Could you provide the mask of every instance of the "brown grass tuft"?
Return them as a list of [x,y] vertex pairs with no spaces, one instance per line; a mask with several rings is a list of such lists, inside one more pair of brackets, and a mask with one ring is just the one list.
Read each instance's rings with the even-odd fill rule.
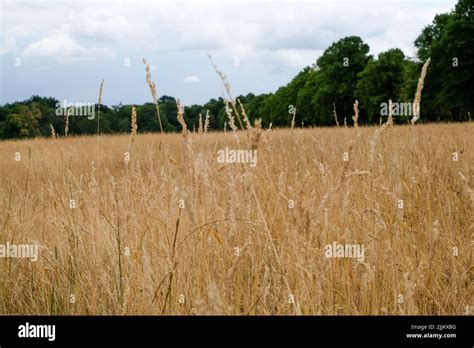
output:
[[339,123],[337,118],[336,107],[334,102],[333,105],[333,113],[334,117],[337,127],[339,127]]
[[146,68],[146,81],[149,87],[157,112],[158,119],[161,133],[163,134],[163,129],[160,114],[159,106],[157,96],[156,84],[152,81],[151,76],[151,68],[149,64],[146,59],[142,58],[143,62]]
[[424,64],[418,81],[417,88],[414,101],[413,109],[413,117],[411,121],[412,126],[413,125],[417,122],[420,117],[420,108],[421,96],[424,85],[424,81],[426,76],[428,67],[430,63],[431,58],[428,58],[426,62]]
[[354,127],[357,128],[358,128],[359,108],[358,110],[358,107],[359,101],[356,99],[353,105],[354,115],[352,117],[354,123]]
[[56,133],[54,128],[52,124],[50,124],[51,133],[51,137],[54,139],[56,139]]

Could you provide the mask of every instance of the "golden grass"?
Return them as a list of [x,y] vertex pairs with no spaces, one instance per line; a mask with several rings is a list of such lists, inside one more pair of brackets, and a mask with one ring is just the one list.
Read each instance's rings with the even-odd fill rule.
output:
[[146,81],[149,87],[152,98],[155,105],[159,122],[160,128],[161,133],[163,133],[163,129],[160,114],[159,106],[157,96],[156,84],[152,81],[151,76],[151,67],[147,60],[146,59],[142,59],[143,62],[145,66],[146,76]]
[[[358,128],[358,126],[359,111],[358,107],[359,101],[356,99],[353,105],[354,115],[352,117],[354,123],[354,127],[357,128]],[[347,128],[347,126],[346,121],[344,118],[344,123]]]
[[413,116],[411,120],[411,124],[413,125],[417,122],[420,117],[420,108],[421,96],[424,85],[424,81],[426,77],[428,67],[430,63],[431,59],[432,58],[428,58],[424,64],[417,84],[417,88],[413,105],[414,105],[414,109]]
[[[473,145],[474,125],[466,124],[318,129],[262,130],[256,124],[249,147],[258,148],[258,166],[217,163],[217,151],[226,147],[246,148],[248,132],[192,134],[134,135],[134,149],[129,162],[123,161],[131,136],[76,137],[0,142],[0,243],[40,243],[41,253],[37,263],[24,259],[0,258],[0,314],[330,314],[465,314],[472,304],[472,257],[474,164]],[[365,245],[365,259],[361,262],[351,258],[325,258],[324,246],[333,242]],[[21,152],[21,161],[15,161],[15,152]],[[76,208],[70,208],[70,199],[76,200]],[[459,160],[453,162],[453,152],[458,152]],[[349,160],[343,161],[345,151]]]

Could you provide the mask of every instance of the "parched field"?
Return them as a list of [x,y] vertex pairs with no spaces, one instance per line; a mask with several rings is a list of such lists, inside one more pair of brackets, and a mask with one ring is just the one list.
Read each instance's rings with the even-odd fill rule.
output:
[[[153,134],[129,136],[76,137],[0,142],[0,244],[6,248],[12,245],[38,245],[38,260],[3,255],[0,259],[0,314],[186,314],[282,315],[287,314],[473,314],[472,251],[474,196],[474,123],[461,124],[355,128],[307,129],[189,134],[187,145],[181,134]],[[218,162],[218,151],[224,149],[247,149],[252,146],[257,149],[257,165]],[[360,256],[327,253],[327,245],[356,245],[364,251]]]

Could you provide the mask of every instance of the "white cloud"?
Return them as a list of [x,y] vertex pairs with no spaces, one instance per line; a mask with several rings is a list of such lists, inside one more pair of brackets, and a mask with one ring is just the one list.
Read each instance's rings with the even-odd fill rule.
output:
[[[179,2],[142,0],[101,1],[83,0],[45,0],[39,1],[1,0],[2,4],[0,15],[2,33],[0,37],[1,72],[10,77],[2,79],[5,98],[12,100],[27,93],[35,94],[48,93],[59,97],[65,93],[65,87],[56,83],[55,73],[67,73],[79,82],[70,90],[79,98],[97,88],[88,85],[98,72],[109,81],[116,81],[109,91],[113,100],[135,102],[140,98],[148,98],[148,92],[143,82],[143,56],[152,64],[153,75],[160,87],[160,93],[186,98],[192,102],[199,102],[219,94],[219,82],[205,54],[211,52],[217,65],[228,74],[236,93],[247,93],[258,86],[258,92],[270,92],[287,83],[304,67],[312,64],[330,44],[345,36],[357,35],[370,45],[371,54],[375,55],[390,48],[400,47],[407,55],[413,56],[415,52],[413,42],[425,26],[431,23],[436,13],[448,12],[458,0],[333,0],[285,1],[273,0],[183,1]],[[22,82],[14,86],[10,81],[16,80],[18,72],[4,55],[20,56],[30,59],[31,66],[50,66],[50,81],[42,81],[43,74],[37,73],[37,84]],[[81,66],[73,64],[58,70],[50,60],[60,63],[95,63]],[[127,57],[132,62],[129,69],[120,62]],[[239,67],[234,66],[234,58],[239,58]],[[90,79],[78,79],[85,74],[90,74]],[[194,88],[197,81],[200,88]]]
[[[84,0],[73,2],[54,0],[54,6],[47,6],[53,0],[41,2],[37,6],[7,0],[2,18],[8,31],[4,33],[0,53],[12,51],[19,44],[18,36],[26,39],[26,47],[23,53],[38,56],[59,56],[58,61],[64,61],[63,58],[88,59],[111,55],[122,50],[154,51],[161,55],[169,52],[197,50],[217,52],[222,50],[232,56],[255,62],[259,57],[265,59],[264,64],[282,64],[291,69],[307,64],[307,58],[310,52],[321,52],[337,39],[349,35],[359,35],[365,40],[370,39],[372,54],[396,46],[408,51],[412,49],[414,40],[422,27],[431,21],[435,13],[443,12],[453,6],[455,0],[446,1],[446,3],[416,1],[412,2],[400,1],[380,2],[372,0],[322,2],[318,1],[285,2],[257,1],[246,3],[236,1],[195,3],[190,1],[178,4],[167,1],[152,2],[148,1],[122,1],[117,4],[107,1],[97,3]],[[61,43],[68,53],[60,55]],[[46,37],[34,38],[39,33],[48,33]]]
[[80,45],[73,39],[66,34],[61,32],[57,32],[29,45],[23,50],[22,55],[31,58],[54,58],[61,63],[72,63],[78,61],[87,61],[94,60],[98,57],[105,57],[112,56],[112,52],[110,50],[102,48],[93,48],[95,47],[86,48]]
[[196,83],[200,82],[200,80],[199,76],[191,75],[193,76],[186,76],[183,81],[186,83]]
[[284,49],[280,50],[268,51],[263,52],[263,60],[272,61],[274,62],[274,64],[286,66],[292,68],[300,69],[306,66],[313,65],[311,64],[315,62],[315,58],[321,55],[323,51],[321,50],[307,49]]
[[2,55],[8,53],[12,51],[16,48],[16,40],[14,37],[5,35],[2,35],[2,38],[0,44],[0,55]]

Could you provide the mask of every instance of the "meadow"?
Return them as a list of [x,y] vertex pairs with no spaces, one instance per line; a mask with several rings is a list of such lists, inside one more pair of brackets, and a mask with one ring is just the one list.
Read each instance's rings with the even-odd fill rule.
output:
[[[258,125],[244,131],[208,132],[201,129],[181,134],[136,134],[136,130],[124,135],[41,138],[0,142],[0,244],[35,244],[40,252],[37,262],[22,258],[0,258],[0,314],[103,315],[107,314],[184,315],[214,314],[235,315],[403,315],[410,314],[435,315],[472,314],[472,238],[474,230],[474,123],[323,128],[262,129]],[[256,150],[257,164],[218,162],[218,152],[227,148]],[[334,243],[364,246],[363,259],[347,257],[328,257],[324,248]]]

